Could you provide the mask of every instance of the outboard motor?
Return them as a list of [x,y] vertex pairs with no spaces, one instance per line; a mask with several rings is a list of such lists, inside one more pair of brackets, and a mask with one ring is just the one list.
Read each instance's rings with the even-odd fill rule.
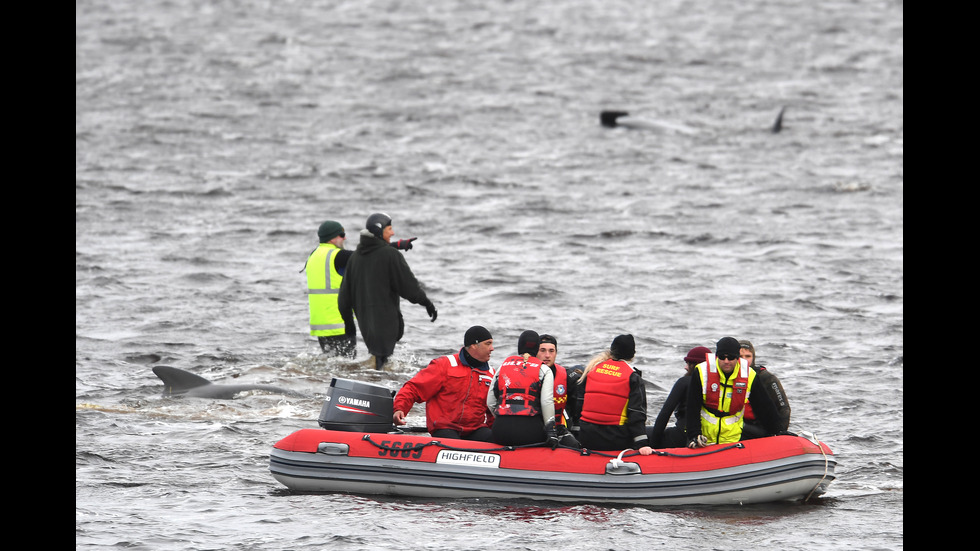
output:
[[393,392],[382,386],[345,379],[333,378],[328,391],[318,419],[319,426],[328,430],[360,432],[385,433],[393,431]]

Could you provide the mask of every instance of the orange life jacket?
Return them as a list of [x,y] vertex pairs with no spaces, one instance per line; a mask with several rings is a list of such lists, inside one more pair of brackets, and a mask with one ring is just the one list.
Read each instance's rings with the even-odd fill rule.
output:
[[627,418],[627,408],[630,391],[630,377],[634,371],[632,367],[624,361],[611,359],[600,363],[586,376],[585,389],[580,420],[599,425],[625,425]]

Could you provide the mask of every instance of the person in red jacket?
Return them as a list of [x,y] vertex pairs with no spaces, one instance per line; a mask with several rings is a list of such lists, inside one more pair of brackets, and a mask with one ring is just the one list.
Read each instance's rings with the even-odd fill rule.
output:
[[492,442],[493,415],[488,409],[486,399],[495,372],[488,363],[493,349],[493,339],[489,331],[481,326],[474,326],[465,331],[463,344],[458,353],[434,359],[401,387],[394,398],[393,407],[393,420],[396,425],[406,425],[405,417],[415,403],[425,403],[427,430],[434,437]]

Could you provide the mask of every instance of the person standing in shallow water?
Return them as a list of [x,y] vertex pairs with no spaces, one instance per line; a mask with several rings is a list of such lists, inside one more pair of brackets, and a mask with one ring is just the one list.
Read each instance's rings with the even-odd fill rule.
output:
[[[404,333],[404,322],[400,308],[400,298],[424,306],[433,323],[437,317],[437,310],[414,275],[403,256],[389,245],[394,232],[391,217],[383,213],[374,213],[368,217],[365,229],[360,231],[360,240],[356,250],[349,260],[338,298],[338,307],[345,324],[352,328],[355,320],[370,354],[374,356],[376,369],[381,370],[394,351],[395,343],[401,339]],[[411,249],[411,240],[398,241],[395,245],[405,245],[399,248]]]
[[310,334],[316,337],[323,353],[352,358],[356,357],[356,330],[353,324],[347,327],[337,306],[339,291],[348,260],[353,253],[344,249],[346,234],[344,228],[338,221],[326,220],[318,228],[319,246],[309,255],[304,269],[307,279],[310,326]]

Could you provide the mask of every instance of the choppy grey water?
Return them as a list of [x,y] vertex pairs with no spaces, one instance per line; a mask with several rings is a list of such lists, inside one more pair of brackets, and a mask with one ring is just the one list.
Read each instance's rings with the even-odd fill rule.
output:
[[[641,548],[902,549],[903,537],[903,3],[894,1],[463,1],[77,0],[76,19],[76,547],[154,549],[442,549]],[[838,478],[827,495],[811,503],[714,508],[600,507],[482,501],[389,500],[345,495],[291,495],[268,474],[268,452],[275,441],[300,428],[315,427],[323,393],[334,375],[397,387],[433,357],[456,349],[464,329],[476,323],[491,328],[501,360],[523,328],[552,333],[559,338],[559,362],[581,364],[622,332],[634,333],[654,417],[688,349],[730,335],[755,341],[761,361],[780,376],[793,404],[794,428],[812,431],[839,454]],[[303,264],[323,218],[340,220],[352,234],[376,210],[391,214],[397,237],[420,237],[406,258],[440,310],[432,324],[421,307],[403,304],[407,330],[388,372],[323,358],[308,333]],[[230,401],[165,398],[151,367],[161,364],[187,369],[219,383],[272,383],[316,395],[311,400],[256,393]],[[603,109],[627,109],[646,129],[602,128],[597,115]],[[769,131],[782,107],[786,108],[782,132]]]

